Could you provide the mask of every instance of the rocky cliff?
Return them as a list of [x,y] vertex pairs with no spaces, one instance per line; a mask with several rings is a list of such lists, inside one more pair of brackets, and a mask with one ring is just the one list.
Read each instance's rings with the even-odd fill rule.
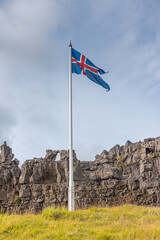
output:
[[[105,150],[99,155],[96,155],[94,162],[79,161],[74,151],[74,172],[75,194],[75,203],[76,209],[81,208],[87,208],[91,206],[121,205],[127,203],[141,205],[160,206],[160,137],[156,138],[150,138],[146,139],[142,142],[132,143],[128,140],[124,146],[115,145],[109,152]],[[57,151],[47,150],[45,158],[37,158],[25,161],[21,168],[19,168],[19,161],[15,159],[11,148],[5,143],[1,146],[0,161],[0,212],[17,212],[22,213],[27,211],[32,212],[37,212],[48,206],[67,205],[68,201],[68,171],[69,165],[68,150]],[[56,162],[56,157],[59,152],[60,160]]]

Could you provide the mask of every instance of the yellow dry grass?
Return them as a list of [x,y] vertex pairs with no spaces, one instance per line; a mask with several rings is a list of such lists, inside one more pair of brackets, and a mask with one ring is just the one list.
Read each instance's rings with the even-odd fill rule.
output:
[[81,210],[70,212],[63,208],[58,208],[56,209],[50,208],[43,210],[42,214],[36,215],[31,214],[17,215],[0,214],[0,240],[38,240],[70,240],[68,239],[75,240],[120,240],[118,239],[131,240],[136,239],[145,240],[160,239],[160,208],[135,206],[131,205],[127,205],[123,206],[110,208],[91,208],[87,210]]

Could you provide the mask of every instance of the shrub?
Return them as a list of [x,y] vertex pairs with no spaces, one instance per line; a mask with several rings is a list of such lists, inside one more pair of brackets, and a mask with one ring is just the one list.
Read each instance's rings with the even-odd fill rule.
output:
[[15,198],[14,200],[19,206],[21,202],[21,198],[17,195],[15,195]]
[[118,155],[114,158],[120,161],[124,160],[122,159],[124,158],[120,155]]

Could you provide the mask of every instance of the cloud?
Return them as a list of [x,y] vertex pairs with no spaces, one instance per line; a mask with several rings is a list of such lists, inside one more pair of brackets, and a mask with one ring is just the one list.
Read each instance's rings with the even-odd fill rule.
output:
[[[98,48],[100,58],[107,59],[110,68],[110,72],[116,73],[116,78],[121,79],[122,83],[119,80],[115,82],[118,87],[121,83],[123,84],[127,82],[131,83],[131,79],[135,83],[133,87],[138,91],[144,88],[147,90],[146,94],[150,92],[150,88],[155,88],[155,86],[159,80],[159,62],[160,58],[158,53],[159,51],[159,37],[160,33],[158,28],[159,24],[160,4],[156,1],[134,1],[126,0],[122,2],[118,1],[107,1],[102,0],[98,1],[91,1],[91,8],[92,14],[90,18],[90,22],[95,30],[95,35],[98,31],[99,38],[103,39],[103,47],[101,52]],[[139,89],[137,86],[139,83]]]
[[13,127],[16,126],[16,118],[12,113],[10,110],[11,109],[8,109],[4,106],[0,105],[0,131],[1,141],[5,141],[7,137],[8,138],[9,138],[9,134],[8,133],[12,131]]
[[[109,70],[109,74],[103,77],[111,85],[111,92],[106,96],[99,92],[96,85],[93,85],[81,76],[79,81],[76,82],[78,91],[75,93],[77,101],[75,104],[77,108],[76,112],[75,129],[77,136],[75,141],[78,148],[80,135],[86,144],[85,147],[89,149],[92,142],[108,148],[117,143],[124,144],[127,139],[134,141],[142,140],[147,136],[158,136],[160,128],[157,122],[158,117],[157,108],[158,110],[160,82],[159,84],[159,64],[160,60],[159,51],[159,24],[160,4],[156,1],[132,1],[128,0],[124,1],[89,1],[88,19],[84,16],[81,23],[83,26],[83,37],[80,31],[82,42],[77,44],[81,49],[85,49],[87,57],[91,58],[94,63],[94,58],[99,67]],[[85,87],[82,86],[82,78],[85,82]],[[84,93],[82,98],[79,92]],[[76,104],[81,101],[81,104]],[[86,26],[84,25],[86,20]]]
[[124,144],[127,139],[138,141],[147,135],[153,136],[160,130],[157,121],[159,117],[157,110],[159,106],[159,79],[160,75],[159,68],[159,42],[160,38],[159,23],[160,5],[158,1],[134,1],[128,0],[120,1],[102,0],[76,1],[70,0],[66,1],[50,0],[7,0],[0,2],[0,81],[1,85],[0,92],[0,99],[1,105],[0,112],[5,120],[1,121],[1,134],[12,143],[13,150],[21,162],[28,158],[39,155],[44,156],[46,148],[57,149],[68,149],[68,43],[71,38],[75,48],[83,53],[97,65],[110,72],[102,77],[111,85],[111,91],[107,94],[97,85],[82,76],[73,75],[73,96],[74,148],[76,148],[78,158],[94,160],[93,156],[104,149],[108,149],[117,143]]
[[[1,137],[11,143],[17,154],[22,161],[33,153],[40,151],[40,146],[44,145],[43,152],[47,148],[47,144],[50,145],[49,142],[53,142],[53,135],[49,136],[52,127],[54,133],[59,127],[59,118],[62,113],[60,101],[56,101],[57,94],[56,90],[59,85],[57,78],[63,76],[57,72],[60,64],[63,53],[56,38],[57,31],[64,28],[69,20],[68,7],[71,1],[67,1],[38,0],[7,0],[0,3],[0,65],[0,80],[1,84],[0,93],[0,100],[3,107],[0,108],[1,120]],[[36,144],[37,140],[41,142]],[[8,110],[4,111],[5,107]]]
[[68,19],[66,8],[66,4],[62,0],[60,5],[59,1],[43,0],[15,0],[6,2],[0,9],[0,26],[1,30],[0,35],[0,50],[4,56],[7,56],[16,66],[22,63],[28,65],[34,65],[38,64],[39,67],[41,60],[42,62],[41,66],[49,63],[52,57],[52,51],[57,49],[52,39],[56,33],[57,29],[64,26]]

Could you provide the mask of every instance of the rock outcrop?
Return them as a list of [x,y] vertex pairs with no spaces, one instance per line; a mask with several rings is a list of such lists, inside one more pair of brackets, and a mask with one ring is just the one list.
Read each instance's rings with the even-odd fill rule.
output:
[[[128,140],[124,146],[115,145],[109,152],[105,150],[99,155],[96,155],[94,162],[84,161],[79,161],[73,152],[74,162],[75,205],[76,209],[81,208],[87,208],[91,206],[121,205],[127,203],[141,205],[160,206],[160,137],[157,138],[150,138],[146,139],[142,142],[132,143]],[[38,212],[48,206],[67,206],[68,200],[68,178],[69,162],[68,151],[64,150],[60,151],[47,150],[45,158],[37,158],[25,161],[20,170],[19,161],[15,159],[11,148],[5,143],[1,146],[0,161],[0,212],[17,212],[21,213],[26,212]],[[57,154],[60,154],[60,160],[56,161]]]

